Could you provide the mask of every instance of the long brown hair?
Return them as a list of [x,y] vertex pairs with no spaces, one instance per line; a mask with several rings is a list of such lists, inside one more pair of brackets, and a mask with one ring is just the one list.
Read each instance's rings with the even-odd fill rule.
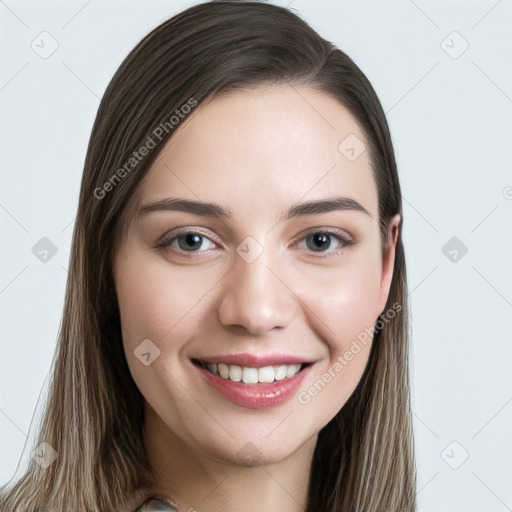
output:
[[[55,461],[44,469],[32,459],[24,474],[13,484],[3,486],[0,496],[1,512],[85,510],[92,511],[132,510],[145,496],[152,479],[143,444],[144,399],[132,379],[123,350],[120,320],[112,273],[113,253],[136,208],[142,185],[162,148],[191,111],[218,94],[261,84],[308,85],[332,95],[349,110],[365,134],[378,191],[382,247],[386,249],[386,230],[392,216],[402,212],[401,194],[391,138],[383,109],[369,80],[347,55],[333,46],[288,9],[253,1],[215,1],[193,6],[158,26],[128,54],[108,86],[98,110],[87,152],[72,243],[65,303],[49,393],[36,444],[47,443],[58,453]],[[410,512],[415,510],[415,472],[408,375],[408,315],[406,276],[401,222],[398,236],[393,276],[386,311],[395,303],[401,306],[392,320],[387,319],[373,332],[373,344],[365,373],[352,396],[332,421],[320,431],[312,465],[307,512]],[[144,145],[149,149],[143,159],[134,159],[134,154]]]

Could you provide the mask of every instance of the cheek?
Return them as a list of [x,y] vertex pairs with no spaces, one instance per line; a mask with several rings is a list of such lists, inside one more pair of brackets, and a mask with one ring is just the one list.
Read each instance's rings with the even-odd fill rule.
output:
[[146,338],[153,339],[160,345],[164,345],[172,339],[177,340],[175,334],[187,326],[189,330],[191,321],[201,310],[201,303],[207,295],[208,289],[213,286],[214,281],[206,276],[199,280],[191,267],[182,266],[177,270],[171,271],[168,261],[144,258],[139,259],[133,259],[119,268],[116,278],[116,287],[125,341],[130,343],[137,343]]
[[301,404],[309,404],[315,409],[315,413],[323,423],[327,423],[342,407],[352,394],[360,380],[366,366],[371,348],[374,326],[379,314],[380,268],[377,260],[368,252],[357,257],[357,262],[315,279],[315,287],[304,288],[302,296],[310,311],[309,322],[315,326],[315,330],[322,338],[328,352],[321,365],[317,365],[311,382],[298,397]]
[[[186,400],[187,396],[175,382],[173,376],[180,373],[180,352],[187,344],[190,338],[195,336],[199,326],[203,324],[204,305],[206,301],[208,291],[214,284],[214,279],[196,279],[192,270],[184,266],[171,272],[168,261],[161,261],[141,255],[123,261],[118,267],[115,275],[116,289],[120,311],[123,336],[123,345],[131,375],[144,397],[156,410],[160,410],[164,402],[178,411],[180,400]],[[145,362],[142,354],[150,353]]]
[[[322,330],[324,338],[329,350],[331,364],[340,356],[351,350],[354,341],[359,340],[360,350],[354,349],[358,355],[345,373],[361,372],[364,368],[371,343],[372,336],[368,334],[378,318],[377,307],[379,287],[367,276],[356,277],[352,275],[351,279],[332,287],[332,290],[326,289],[322,299],[316,301],[314,306],[319,318],[325,319],[324,326]],[[310,303],[314,304],[313,298]]]
[[335,269],[327,268],[315,274],[314,280],[302,277],[305,282],[302,295],[313,313],[311,320],[316,316],[318,325],[324,324],[322,331],[332,353],[346,350],[347,344],[365,329],[373,326],[379,315],[380,287],[380,279],[381,271],[378,250],[367,249],[351,253],[344,264]]

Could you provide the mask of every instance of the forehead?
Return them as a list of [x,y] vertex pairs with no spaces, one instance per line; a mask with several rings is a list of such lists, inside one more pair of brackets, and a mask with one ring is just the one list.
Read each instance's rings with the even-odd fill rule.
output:
[[362,204],[373,216],[377,214],[377,194],[364,135],[350,112],[329,94],[304,86],[266,86],[223,94],[200,106],[180,127],[162,151],[142,191],[142,202],[161,200],[170,195],[218,202],[226,205],[235,213],[253,213],[252,205],[258,203],[259,207],[268,211],[282,211],[295,201],[319,199],[334,195],[348,196]]

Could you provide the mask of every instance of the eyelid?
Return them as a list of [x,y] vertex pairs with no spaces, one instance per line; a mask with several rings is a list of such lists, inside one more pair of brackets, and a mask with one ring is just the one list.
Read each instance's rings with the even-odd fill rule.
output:
[[177,238],[181,235],[192,234],[198,234],[216,244],[221,245],[218,241],[216,241],[213,237],[206,233],[204,229],[197,227],[189,226],[185,226],[187,227],[177,228],[166,233],[161,237],[157,240],[156,246],[157,248],[161,247],[165,247],[169,246],[172,241]]
[[335,236],[339,238],[343,241],[348,244],[356,243],[357,241],[346,231],[339,228],[327,227],[315,227],[311,228],[300,234],[298,240],[301,240],[310,236],[318,233],[329,234]]

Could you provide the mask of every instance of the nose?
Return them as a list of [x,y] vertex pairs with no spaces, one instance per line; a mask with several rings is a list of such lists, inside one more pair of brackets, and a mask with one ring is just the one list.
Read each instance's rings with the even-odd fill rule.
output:
[[224,279],[224,286],[221,292],[221,300],[218,310],[219,321],[225,326],[232,329],[243,329],[254,336],[262,336],[274,329],[286,328],[298,313],[297,304],[292,291],[284,278],[276,270],[269,268],[265,250],[255,261],[249,263],[236,254],[233,266]]

